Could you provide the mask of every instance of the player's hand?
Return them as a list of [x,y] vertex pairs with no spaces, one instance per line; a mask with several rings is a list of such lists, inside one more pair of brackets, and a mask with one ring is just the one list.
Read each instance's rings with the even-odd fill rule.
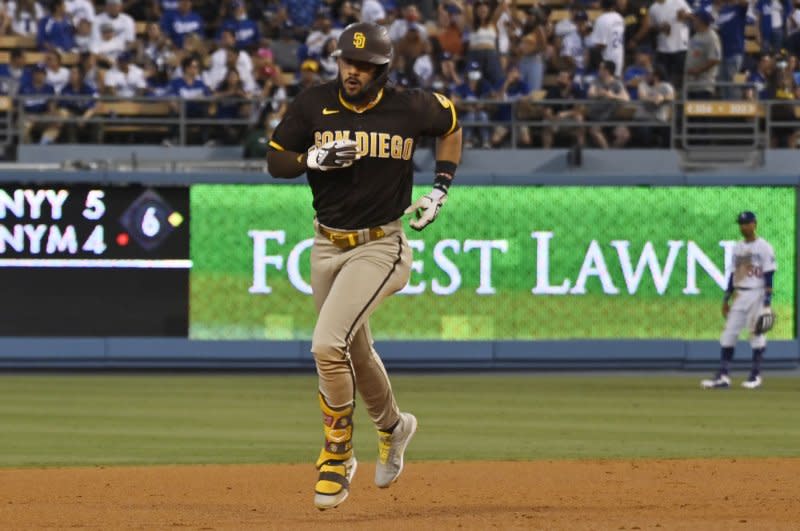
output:
[[341,139],[328,142],[319,147],[313,146],[308,149],[306,162],[308,169],[315,170],[326,171],[347,168],[360,158],[357,148],[357,142],[347,139]]
[[729,302],[725,301],[722,306],[722,314],[724,318],[727,318],[730,310]]
[[435,220],[442,205],[446,202],[447,194],[438,188],[434,188],[431,192],[419,198],[405,210],[405,214],[415,213],[415,219],[410,220],[410,226],[419,232]]

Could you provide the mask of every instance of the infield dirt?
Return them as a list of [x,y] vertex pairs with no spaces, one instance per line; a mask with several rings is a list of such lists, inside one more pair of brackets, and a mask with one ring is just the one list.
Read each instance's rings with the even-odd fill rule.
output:
[[372,482],[374,464],[361,462],[348,500],[337,509],[321,512],[311,505],[315,471],[312,465],[230,465],[19,469],[0,469],[0,529],[196,529],[200,530],[279,529],[417,529],[608,529],[612,530],[653,529],[800,529],[800,459],[747,459],[673,460],[486,462],[410,462],[399,481],[388,489],[377,489]]

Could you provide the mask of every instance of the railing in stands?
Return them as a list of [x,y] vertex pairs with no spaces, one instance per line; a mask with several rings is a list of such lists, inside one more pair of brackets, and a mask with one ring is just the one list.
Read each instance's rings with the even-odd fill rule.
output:
[[[530,146],[541,147],[543,137],[554,135],[555,147],[569,147],[582,141],[589,147],[596,144],[592,131],[608,134],[608,144],[613,145],[615,128],[634,129],[633,143],[643,147],[682,149],[737,146],[734,140],[745,140],[748,147],[796,147],[800,137],[800,100],[781,100],[759,101],[718,99],[675,101],[664,104],[666,119],[659,119],[640,101],[614,103],[611,112],[591,113],[598,108],[609,110],[609,100],[565,100],[524,98],[516,101],[478,100],[457,102],[460,123],[469,135],[489,134],[490,144],[494,135],[495,147],[524,148],[526,132],[537,138]],[[125,98],[70,96],[49,97],[54,103],[54,111],[41,114],[27,112],[25,104],[42,96],[0,96],[0,132],[4,128],[11,132],[5,141],[36,142],[37,138],[24,134],[34,125],[44,130],[48,125],[61,128],[61,135],[69,127],[83,127],[95,141],[159,144],[166,140],[177,145],[198,145],[224,128],[232,128],[237,137],[229,138],[231,144],[238,145],[248,129],[261,126],[257,121],[259,110],[272,102],[261,98],[225,100],[225,104],[249,106],[250,111],[238,118],[209,116],[208,110],[199,116],[197,106],[212,109],[221,102],[218,98],[183,99],[147,97]],[[95,109],[87,118],[57,111],[60,102],[84,102],[93,101]],[[713,118],[720,127],[717,133],[703,132],[696,119]],[[546,109],[568,108],[576,111],[560,117]],[[658,140],[644,146],[640,145],[643,136],[653,136]],[[725,131],[746,128],[746,134]],[[504,118],[498,120],[496,113],[502,109]],[[790,141],[791,145],[781,145],[777,140]],[[503,132],[506,140],[497,142]]]

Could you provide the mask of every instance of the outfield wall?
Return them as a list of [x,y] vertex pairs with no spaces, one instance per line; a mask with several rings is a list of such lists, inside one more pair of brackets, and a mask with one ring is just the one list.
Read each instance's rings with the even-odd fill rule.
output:
[[[372,319],[378,349],[390,368],[438,370],[591,369],[706,369],[718,360],[719,307],[732,245],[739,237],[733,218],[739,210],[752,209],[760,215],[760,232],[774,245],[779,265],[774,304],[780,320],[770,339],[766,368],[797,368],[800,352],[797,336],[797,180],[789,171],[766,174],[662,174],[631,162],[627,173],[532,173],[512,170],[514,160],[500,172],[487,171],[485,159],[462,172],[439,221],[421,233],[407,231],[416,255],[411,279],[404,291],[388,300]],[[315,318],[308,285],[308,251],[312,235],[310,195],[302,180],[290,183],[251,173],[69,172],[0,171],[0,265],[5,303],[0,311],[0,368],[232,368],[311,369],[314,364],[308,347]],[[742,342],[737,358],[746,366],[750,349]],[[427,187],[428,172],[419,172],[417,194]]]

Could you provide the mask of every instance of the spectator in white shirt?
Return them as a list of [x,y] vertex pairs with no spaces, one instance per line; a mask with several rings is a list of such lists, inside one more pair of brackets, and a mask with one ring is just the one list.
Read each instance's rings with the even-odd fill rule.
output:
[[220,33],[219,48],[210,55],[210,68],[203,73],[202,77],[203,81],[211,90],[215,90],[224,79],[228,70],[232,68],[236,70],[246,92],[253,93],[257,88],[253,75],[253,63],[251,57],[244,50],[237,50],[235,36],[232,30],[226,29]]
[[105,23],[109,23],[113,28],[115,37],[121,37],[126,47],[136,41],[136,37],[135,22],[130,16],[122,12],[122,4],[121,0],[106,0],[105,12],[98,14],[95,19],[95,31],[99,32],[99,28]]
[[218,49],[215,53],[218,59],[220,54],[222,54],[225,62],[220,65],[219,63],[212,64],[212,68],[206,71],[202,75],[202,81],[212,90],[216,90],[223,81],[230,70],[235,70],[244,90],[248,93],[252,93],[257,92],[258,88],[253,78],[252,71],[252,67],[247,67],[247,62],[239,60],[242,54],[247,55],[244,51],[238,51],[233,48]]
[[62,66],[62,62],[60,52],[53,50],[46,52],[45,58],[46,76],[46,82],[54,88],[56,93],[60,93],[69,80],[69,70]]
[[90,0],[65,0],[65,4],[66,12],[73,24],[73,26],[77,26],[78,22],[82,19],[88,20],[92,24],[96,16],[96,12],[94,6]]
[[124,39],[120,36],[115,34],[113,26],[110,23],[106,22],[101,24],[99,34],[93,42],[90,51],[97,56],[100,63],[104,62],[109,66],[113,65],[116,61],[117,57],[126,49]]
[[562,37],[560,44],[560,56],[572,70],[583,72],[586,66],[586,53],[587,49],[586,42],[590,32],[589,25],[588,16],[586,12],[582,10],[578,10],[573,13],[573,20],[572,25],[575,29]]
[[612,61],[616,69],[613,75],[620,77],[624,69],[625,44],[624,40],[625,22],[621,15],[615,10],[616,0],[601,0],[604,11],[595,21],[593,31],[589,38],[589,44],[593,47],[599,48],[603,61]]
[[38,29],[38,21],[46,15],[40,4],[32,0],[25,0],[13,1],[13,0],[6,3],[5,7],[7,19],[12,33],[18,35],[23,35],[36,36]]
[[314,30],[308,36],[306,40],[306,45],[308,52],[308,56],[317,57],[321,55],[323,46],[326,41],[331,38],[339,39],[338,38],[342,30],[338,29],[332,27],[332,19],[325,13],[318,14],[314,24]]
[[85,18],[80,18],[75,26],[75,33],[74,38],[76,51],[80,53],[90,51],[94,42],[94,34],[91,22]]
[[174,58],[175,54],[173,50],[171,41],[162,31],[158,23],[152,22],[147,24],[146,33],[144,39],[137,41],[137,46],[138,50],[137,54],[140,64],[151,62],[159,68],[165,67]]
[[379,0],[364,0],[361,9],[361,22],[370,22],[380,24],[386,23],[386,12],[383,6]]
[[413,4],[408,4],[403,10],[403,17],[396,20],[391,24],[388,31],[390,39],[395,43],[401,39],[408,30],[409,27],[414,26],[420,33],[421,39],[427,40],[427,31],[422,23],[420,23],[420,14],[417,6]]
[[691,24],[691,9],[686,0],[657,0],[649,7],[648,14],[651,28],[657,32],[656,64],[664,67],[669,80],[675,88],[682,87],[684,67],[689,40],[689,24]]
[[116,67],[106,72],[103,82],[103,87],[102,94],[110,96],[115,96],[125,98],[130,98],[144,95],[147,85],[143,70],[136,65],[131,63],[131,53],[125,52],[119,55],[116,62]]

